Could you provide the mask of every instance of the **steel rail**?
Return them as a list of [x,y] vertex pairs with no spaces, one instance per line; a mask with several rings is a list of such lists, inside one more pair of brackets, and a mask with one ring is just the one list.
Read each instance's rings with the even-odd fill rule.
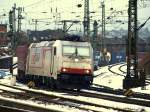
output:
[[118,64],[109,65],[108,70],[112,73],[118,75],[126,77],[124,75],[116,72],[112,70],[112,68],[119,65],[120,64],[122,63],[116,63]]
[[64,112],[59,110],[53,109],[48,109],[32,105],[26,104],[20,103],[22,102],[17,102],[13,101],[0,98],[0,106],[1,104],[0,109],[2,109],[1,112]]
[[[124,95],[124,90],[122,89],[116,89],[109,87],[101,85],[95,84],[93,84],[97,87],[92,87],[88,90],[90,90],[98,92],[102,92],[116,95]],[[133,92],[133,93],[132,97],[135,98],[139,98],[147,100],[150,100],[150,94],[143,93],[137,92]]]
[[[78,106],[80,105],[78,104],[88,106],[92,106],[100,108],[103,108],[116,110],[124,112],[137,112],[135,111],[130,111],[127,109],[123,109],[115,107],[108,106],[100,104],[93,103],[86,101],[79,100],[77,99],[73,99],[68,97],[58,96],[54,96],[53,94],[54,99],[53,97],[54,100],[49,100],[53,98],[52,97],[50,94],[47,94],[39,92],[31,91],[27,90],[27,91],[31,93],[32,92],[33,92],[32,95],[32,96],[36,96],[37,95],[41,97],[35,97],[37,98],[33,100],[35,100],[39,99],[41,101],[45,101],[47,103],[53,103],[61,105],[65,105],[65,104],[67,105],[66,106],[73,107],[83,110],[90,110],[94,112],[100,112],[93,109],[82,107]],[[78,93],[81,95],[85,97],[88,96],[86,95],[82,93],[83,94]],[[65,101],[70,102],[70,104],[69,106],[67,102],[67,104],[65,102]],[[77,104],[79,105],[72,105],[72,103]],[[71,92],[71,95],[75,94],[73,93],[75,92]],[[56,98],[60,100],[57,101],[55,100]],[[89,95],[88,97],[94,97],[90,95]],[[104,99],[100,97],[100,96],[97,98],[99,98]],[[67,94],[69,94],[68,91]],[[96,99],[96,96],[95,97]]]

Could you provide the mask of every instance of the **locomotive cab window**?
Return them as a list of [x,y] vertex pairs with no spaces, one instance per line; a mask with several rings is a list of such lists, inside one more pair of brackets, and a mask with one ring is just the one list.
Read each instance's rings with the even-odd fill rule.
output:
[[70,55],[74,53],[75,53],[76,50],[74,49],[76,49],[75,46],[63,46],[63,55]]
[[65,55],[69,56],[74,54],[78,56],[89,57],[90,55],[90,48],[88,47],[72,46],[63,46],[63,55]]
[[89,57],[90,56],[90,52],[89,47],[79,47],[77,48],[78,52],[78,55],[81,56]]

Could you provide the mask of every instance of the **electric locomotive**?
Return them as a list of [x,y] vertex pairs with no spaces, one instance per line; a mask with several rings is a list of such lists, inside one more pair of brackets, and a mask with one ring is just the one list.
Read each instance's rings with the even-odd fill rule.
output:
[[30,86],[30,84],[35,85],[40,85],[40,84],[48,86],[52,88],[73,88],[73,89],[77,88],[78,89],[85,88],[89,88],[93,81],[93,50],[90,43],[88,42],[67,41],[65,40],[57,40],[53,41],[44,41],[37,43],[33,43],[29,46],[27,54],[25,71],[25,75],[23,77]]

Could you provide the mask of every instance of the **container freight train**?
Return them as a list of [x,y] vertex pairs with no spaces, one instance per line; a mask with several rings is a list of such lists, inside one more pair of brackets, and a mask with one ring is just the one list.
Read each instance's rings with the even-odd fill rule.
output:
[[34,85],[42,85],[47,86],[51,88],[70,88],[75,89],[88,88],[92,84],[93,78],[93,50],[89,42],[80,42],[56,40],[57,41],[45,41],[38,43],[32,43],[29,47],[23,46],[18,46],[16,54],[18,56],[19,66],[19,71],[18,80],[27,82],[29,86]]

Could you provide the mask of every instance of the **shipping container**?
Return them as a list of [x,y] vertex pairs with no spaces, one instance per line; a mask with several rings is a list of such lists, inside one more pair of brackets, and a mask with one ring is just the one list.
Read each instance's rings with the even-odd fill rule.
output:
[[120,63],[121,62],[125,62],[126,60],[126,52],[124,51],[120,51],[116,52],[111,52],[111,59],[110,64]]
[[98,63],[100,59],[100,51],[95,51],[93,52],[94,54],[93,53],[94,61],[94,67],[98,66]]

